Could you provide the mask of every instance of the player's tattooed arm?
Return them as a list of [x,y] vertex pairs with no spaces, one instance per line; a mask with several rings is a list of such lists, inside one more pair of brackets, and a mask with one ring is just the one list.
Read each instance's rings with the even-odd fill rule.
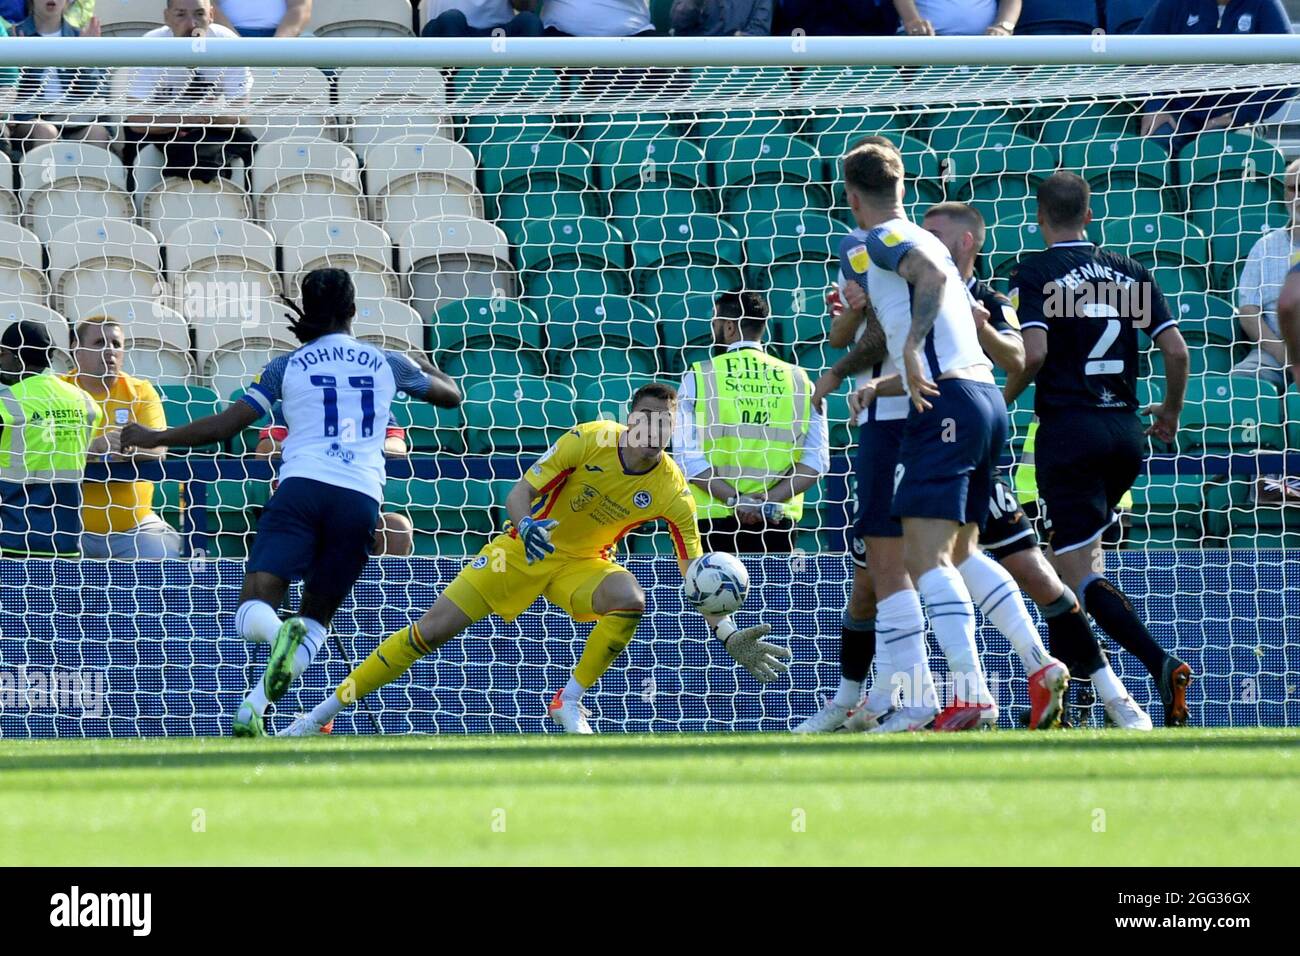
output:
[[888,354],[885,333],[874,313],[868,309],[864,317],[866,325],[862,335],[851,349],[817,379],[812,397],[813,406],[821,410],[826,396],[836,391],[841,385],[845,377],[861,373],[884,361]]
[[942,304],[945,281],[944,273],[937,262],[923,248],[915,247],[906,253],[897,266],[897,274],[908,281],[913,288],[912,321],[909,333],[909,341],[916,347],[922,342],[933,327]]

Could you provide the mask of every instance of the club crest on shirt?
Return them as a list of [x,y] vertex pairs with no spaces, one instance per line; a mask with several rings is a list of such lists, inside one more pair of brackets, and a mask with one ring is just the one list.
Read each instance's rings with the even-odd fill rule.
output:
[[116,425],[124,425],[130,422],[130,413],[129,409],[123,408],[116,409],[114,415]]
[[1253,15],[1248,13],[1240,16],[1238,21],[1237,28],[1239,32],[1249,32],[1253,23]]
[[643,509],[648,508],[652,502],[652,498],[649,492],[643,490],[637,492],[633,497],[633,502],[636,507]]
[[851,248],[848,253],[848,260],[851,268],[858,273],[863,273],[867,271],[869,264],[869,255],[865,245],[858,245]]
[[487,566],[488,560],[487,555],[480,554],[473,559],[470,566],[475,569],[481,569]]

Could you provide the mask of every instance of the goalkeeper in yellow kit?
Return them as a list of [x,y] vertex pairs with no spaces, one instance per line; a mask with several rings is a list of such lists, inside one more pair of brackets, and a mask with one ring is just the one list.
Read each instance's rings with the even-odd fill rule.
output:
[[[513,621],[541,595],[580,622],[596,621],[570,681],[550,702],[548,714],[569,733],[592,733],[581,698],[630,642],[646,608],[646,595],[631,573],[610,559],[621,539],[635,527],[661,519],[667,521],[683,573],[688,562],[702,553],[694,500],[680,469],[664,451],[671,439],[677,393],[669,385],[649,384],[636,391],[626,425],[605,421],[592,421],[570,429],[524,475],[506,498],[511,528],[491,542],[458,574],[419,621],[392,634],[309,714],[296,719],[284,733],[290,737],[317,734],[344,707],[400,677],[418,660],[491,613]],[[729,617],[705,616],[729,654],[763,684],[786,671],[790,650],[761,640],[771,629],[765,624],[739,630]]]

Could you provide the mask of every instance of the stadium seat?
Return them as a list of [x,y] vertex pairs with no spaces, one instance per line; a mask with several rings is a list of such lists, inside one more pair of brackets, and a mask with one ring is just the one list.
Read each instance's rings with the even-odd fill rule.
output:
[[1253,245],[1266,233],[1288,225],[1286,214],[1249,212],[1234,213],[1226,209],[1223,215],[1213,217],[1213,221],[1207,222],[1210,254],[1210,288],[1218,293],[1235,297],[1240,275]]
[[446,81],[442,71],[435,68],[405,69],[365,67],[344,69],[338,72],[337,87],[342,136],[363,160],[367,160],[369,148],[380,143],[412,137],[438,137],[452,139],[454,135],[451,119],[448,115]]
[[750,278],[755,287],[761,287],[767,268],[777,263],[808,260],[819,261],[837,258],[840,239],[847,233],[842,224],[822,213],[809,211],[777,213],[766,217],[755,217],[747,221],[751,227],[743,233],[745,264],[750,272]]
[[944,176],[949,183],[950,194],[980,207],[986,218],[995,221],[1008,215],[1008,206],[1014,204],[1024,211],[1019,215],[1027,217],[1033,214],[1033,205],[1029,199],[1038,183],[1055,171],[1054,155],[1048,149],[1023,136],[1008,133],[1008,127],[998,125],[985,130],[976,129],[959,136],[945,157]]
[[1110,221],[1102,227],[1102,245],[1133,258],[1150,269],[1156,282],[1167,295],[1183,292],[1203,292],[1208,290],[1209,245],[1204,234],[1194,226],[1180,218],[1168,215],[1158,215]]
[[295,350],[300,344],[289,327],[293,315],[286,304],[269,300],[253,302],[246,314],[237,321],[209,322],[193,327],[200,375],[209,380],[211,387],[221,395],[228,396],[248,383],[273,356]]
[[138,37],[160,26],[160,15],[158,6],[155,0],[99,0],[94,11],[101,23],[101,35],[105,37]]
[[44,305],[48,302],[50,290],[49,283],[43,268],[42,248],[39,238],[29,230],[8,221],[0,221],[0,301],[21,301]]
[[551,372],[562,379],[572,378],[575,389],[581,394],[590,380],[613,376],[644,378],[658,373],[657,331],[654,317],[644,305],[619,296],[599,297],[583,296],[559,302],[549,313],[546,326],[548,339]]
[[360,5],[354,0],[314,0],[307,29],[316,37],[410,37],[414,35],[412,28],[412,9],[409,0],[368,0]]
[[356,314],[352,323],[353,335],[361,340],[395,352],[413,352],[422,353],[424,349],[425,325],[418,313],[403,302],[382,298],[376,299],[358,297],[356,304]]
[[190,348],[190,333],[185,316],[156,300],[123,298],[102,302],[92,311],[77,317],[74,322],[97,316],[110,317],[122,326],[125,343],[124,371],[157,384],[185,384],[191,380],[196,371]]
[[914,128],[913,133],[923,138],[928,145],[939,157],[941,162],[956,154],[959,168],[971,166],[971,159],[963,156],[970,146],[960,146],[959,142],[977,133],[990,139],[993,143],[1014,142],[1023,135],[1019,127],[1022,117],[1015,113],[1002,108],[942,109],[921,115],[920,119],[929,123],[923,128]]
[[576,421],[583,422],[602,419],[621,422],[625,422],[629,411],[631,398],[641,386],[657,381],[675,388],[680,385],[680,379],[673,379],[667,376],[613,376],[586,384],[579,392],[575,407]]
[[[216,413],[224,407],[224,403],[215,391],[207,387],[181,383],[165,383],[156,386],[162,402],[166,422],[169,427],[176,427]],[[191,453],[210,453],[219,450],[216,443],[191,449],[178,447],[169,450],[169,455],[185,455]]]
[[652,139],[675,134],[672,118],[667,113],[648,112],[631,114],[621,113],[593,113],[581,115],[575,138],[589,149],[593,149],[602,141],[619,141],[625,139]]
[[[384,504],[387,509],[409,513],[420,530],[431,533],[470,532],[490,533],[493,529],[492,509],[494,504],[490,496],[490,483],[466,478],[453,478],[448,476],[433,480],[416,478],[408,479],[388,479],[384,489]],[[422,513],[420,521],[416,522],[414,513]]]
[[[1066,143],[1062,148],[1062,168],[1076,172],[1088,181],[1092,193],[1091,202],[1094,218],[1099,221],[1166,212],[1164,194],[1173,192],[1166,185],[1168,158],[1166,152],[1148,137],[1117,135],[1080,142]],[[1177,209],[1177,203],[1170,203],[1169,210]]]
[[1259,180],[1233,179],[1210,183],[1195,190],[1191,207],[1186,215],[1191,223],[1210,235],[1225,233],[1243,218],[1287,222],[1288,215],[1285,203],[1278,199],[1272,183]]
[[297,223],[284,232],[281,244],[286,293],[295,300],[300,296],[301,284],[307,273],[315,269],[329,267],[346,269],[352,277],[358,297],[399,299],[403,298],[402,282],[392,268],[392,239],[385,230],[372,223],[350,218],[319,218]]
[[595,152],[597,189],[609,199],[611,220],[627,235],[631,235],[633,226],[643,219],[666,215],[688,214],[692,212],[715,213],[720,209],[716,192],[707,188],[708,174],[703,152],[694,144],[676,137],[665,136],[650,140],[629,140],[600,143]]
[[[780,263],[767,269],[768,281],[766,292],[772,315],[778,319],[772,325],[773,343],[783,348],[786,357],[792,357],[803,347],[824,342],[829,328],[828,308],[825,296],[837,277],[838,265],[828,257]],[[817,367],[809,369],[814,373],[823,367],[819,358]]]
[[44,327],[49,334],[55,351],[53,364],[59,372],[71,370],[72,366],[69,341],[71,328],[66,318],[43,304],[7,298],[0,302],[0,329],[6,328],[14,322],[26,320],[34,321]]
[[167,274],[173,298],[192,323],[202,323],[209,316],[227,314],[253,299],[273,298],[282,291],[280,276],[276,268],[274,240],[269,232],[253,223],[242,220],[206,218],[181,225],[169,234],[163,247]]
[[357,156],[349,147],[329,141],[288,138],[263,145],[256,151],[250,173],[251,191],[254,195],[255,216],[281,243],[292,227],[304,220],[323,217],[365,219]]
[[367,154],[364,180],[371,207],[370,218],[381,225],[391,234],[399,234],[413,222],[450,215],[470,216],[481,219],[484,215],[484,201],[476,186],[476,169],[474,155],[465,147],[447,140],[422,137],[406,137],[370,146]]
[[907,133],[906,124],[910,123],[913,117],[887,111],[863,113],[861,109],[848,108],[814,112],[805,119],[799,135],[814,145],[823,159],[830,157],[843,157],[861,138],[872,135],[883,135],[896,140]]
[[1133,503],[1128,540],[1130,545],[1198,546],[1204,535],[1205,489],[1198,477],[1177,475],[1140,475],[1131,488]]
[[1285,443],[1280,398],[1271,385],[1249,377],[1207,374],[1189,379],[1178,439],[1179,448],[1183,451],[1203,449],[1221,454],[1228,450],[1246,451],[1257,448],[1282,449]]
[[[563,113],[568,81],[558,70],[536,69],[523,73],[497,68],[456,69],[452,74],[450,112],[468,115],[464,136],[464,143],[475,151],[488,144],[508,144],[562,137],[557,128],[556,117]],[[524,111],[503,113],[496,108],[507,104]]]
[[556,441],[564,429],[573,425],[573,408],[576,397],[570,386],[540,377],[520,376],[516,378],[503,377],[473,385],[465,394],[464,408],[467,426],[469,451],[478,454],[545,450]]
[[1231,347],[1238,339],[1234,305],[1229,301],[1216,296],[1184,295],[1186,296],[1166,296],[1171,312],[1178,320],[1181,333],[1189,345],[1206,343]]
[[1240,180],[1266,186],[1277,201],[1283,200],[1283,176],[1287,160],[1278,149],[1262,137],[1239,131],[1212,130],[1191,138],[1172,160],[1175,181],[1187,191],[1187,208],[1197,208],[1197,193],[1219,182]]
[[104,148],[80,142],[58,141],[28,150],[20,165],[23,223],[47,246],[55,233],[78,220],[134,220],[135,208],[127,187],[127,172],[121,160]]
[[52,306],[74,322],[97,309],[105,301],[123,298],[160,299],[164,290],[161,274],[161,252],[158,241],[144,229],[129,222],[111,219],[100,221],[84,219],[62,228],[53,236],[48,247]]
[[591,156],[580,144],[553,137],[538,140],[488,144],[479,149],[479,167],[485,193],[492,197],[490,205],[498,222],[539,220],[548,218],[603,214],[602,202],[591,190]]
[[[1232,349],[1214,345],[1189,345],[1189,376],[1198,377],[1208,374],[1226,375],[1230,372],[1234,363]],[[1160,381],[1166,381],[1164,356],[1157,346],[1153,345],[1140,351],[1140,374],[1149,374]]]
[[579,295],[632,295],[626,238],[604,220],[582,217],[529,223],[522,231],[515,251],[524,295],[539,311]]
[[722,205],[724,209],[731,209],[730,196],[754,185],[788,183],[813,186],[824,194],[824,201],[819,204],[823,209],[831,205],[830,191],[820,180],[822,165],[815,149],[803,141],[785,134],[749,135],[710,138],[706,143],[704,153],[713,185],[723,190]]
[[413,223],[398,240],[399,269],[408,275],[412,292],[411,303],[427,322],[443,304],[472,297],[490,299],[501,294],[511,299],[518,295],[518,282],[510,263],[510,251],[504,233],[490,222],[464,217],[445,217],[441,219]]
[[1028,253],[1042,251],[1045,247],[1039,226],[1032,218],[1016,220],[996,220],[988,224],[984,243],[977,269],[979,276],[988,279],[1007,279],[1018,260]]
[[680,356],[676,354],[685,345],[712,342],[711,325],[716,294],[725,290],[736,291],[742,287],[741,265],[743,254],[738,235],[731,225],[709,216],[693,215],[641,220],[633,244],[633,283],[639,297],[659,319],[661,344],[668,349],[667,360],[670,368],[677,367]]
[[[913,220],[919,220],[927,207],[945,199],[939,156],[924,143],[914,137],[885,132],[898,148],[902,157],[906,178],[904,197],[904,204]],[[842,193],[844,138],[840,134],[824,134],[816,145],[824,163],[823,180],[836,184],[836,205],[848,207]]]
[[428,323],[431,353],[436,359],[447,353],[454,353],[465,348],[467,343],[487,341],[494,348],[516,347],[531,350],[541,350],[543,342],[543,323],[536,313],[516,300],[501,296],[487,298],[474,298],[455,301],[442,306]]
[[[222,177],[218,177],[211,183],[177,177],[160,178],[146,193],[137,188],[136,197],[141,222],[161,243],[180,226],[198,220],[214,219],[229,220],[243,220],[249,218],[250,198],[243,188]],[[137,174],[137,187],[141,180]]]
[[1029,122],[1040,127],[1039,142],[1058,151],[1070,144],[1108,138],[1136,131],[1131,104],[1118,103],[1069,103],[1043,107],[1031,114]]
[[12,161],[7,154],[0,154],[0,221],[8,220],[17,223],[20,217],[22,205],[15,187],[15,171]]
[[251,72],[253,81],[249,96],[249,105],[246,113],[248,130],[256,136],[260,145],[286,138],[309,139],[337,139],[337,132],[330,119],[334,111],[331,101],[330,81],[321,70],[309,67],[252,67]]
[[392,405],[392,424],[406,429],[408,447],[414,452],[462,455],[466,450],[463,415],[461,409],[438,408],[426,402],[399,396]]

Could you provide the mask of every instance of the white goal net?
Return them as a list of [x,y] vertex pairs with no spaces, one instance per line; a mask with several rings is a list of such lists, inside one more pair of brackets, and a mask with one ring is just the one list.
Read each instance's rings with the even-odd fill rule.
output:
[[[1088,62],[1028,65],[806,65],[799,50],[754,66],[590,65],[539,67],[512,65],[508,50],[476,67],[349,65],[332,51],[314,66],[228,65],[215,40],[177,65],[0,67],[0,92],[13,134],[0,154],[0,327],[27,318],[49,330],[59,372],[78,365],[75,331],[106,317],[123,329],[126,372],[155,386],[170,425],[206,415],[239,396],[270,358],[296,348],[281,295],[296,300],[305,274],[327,264],[350,271],[359,295],[354,334],[391,350],[424,354],[457,381],[466,399],[458,411],[402,402],[395,409],[384,511],[398,516],[389,554],[375,558],[333,626],[334,641],[272,716],[274,725],[315,702],[387,634],[420,614],[462,565],[503,527],[505,492],[537,455],[575,421],[624,416],[630,393],[650,380],[677,384],[691,363],[710,354],[713,301],[721,291],[758,290],[770,300],[769,348],[817,377],[840,355],[825,342],[839,238],[854,226],[841,190],[840,157],[864,135],[886,135],[902,150],[911,217],[943,199],[971,203],[989,224],[977,272],[1001,290],[1018,256],[1040,248],[1033,191],[1055,169],[1078,171],[1093,187],[1093,238],[1150,266],[1192,346],[1192,376],[1178,445],[1154,447],[1108,560],[1156,638],[1194,667],[1193,723],[1290,726],[1300,722],[1300,654],[1295,639],[1300,523],[1288,452],[1300,445],[1300,404],[1279,361],[1240,366],[1256,349],[1236,319],[1244,278],[1266,286],[1270,268],[1247,270],[1253,245],[1292,218],[1275,111],[1300,83],[1300,65]],[[182,556],[167,560],[0,558],[0,736],[222,734],[266,654],[235,639],[232,623],[244,557],[274,483],[274,416],[228,442],[139,467],[152,486],[130,484],[131,465],[94,458],[87,471],[85,531],[129,529],[145,505],[180,534]],[[831,470],[808,495],[793,556],[746,556],[754,583],[741,617],[768,621],[795,653],[790,677],[762,690],[736,667],[680,600],[680,575],[664,528],[628,536],[621,553],[649,592],[649,610],[630,648],[591,695],[598,731],[784,729],[816,709],[836,680],[840,619],[852,574],[844,539],[855,507],[847,384],[830,398]],[[547,697],[566,679],[588,630],[541,603],[513,625],[485,621],[339,720],[335,732],[542,731]],[[1257,123],[1170,140],[1138,135],[1145,103],[1159,99],[1173,115],[1260,107]],[[1024,675],[1002,638],[980,630],[1009,726],[1025,696]],[[1159,700],[1139,663],[1112,647],[1115,665],[1141,703]],[[1032,388],[1014,407],[1008,473],[1021,454],[1032,417]],[[1142,364],[1144,396],[1162,394],[1158,352]],[[109,396],[109,428],[140,416]],[[1077,696],[1076,720],[1101,719]]]

